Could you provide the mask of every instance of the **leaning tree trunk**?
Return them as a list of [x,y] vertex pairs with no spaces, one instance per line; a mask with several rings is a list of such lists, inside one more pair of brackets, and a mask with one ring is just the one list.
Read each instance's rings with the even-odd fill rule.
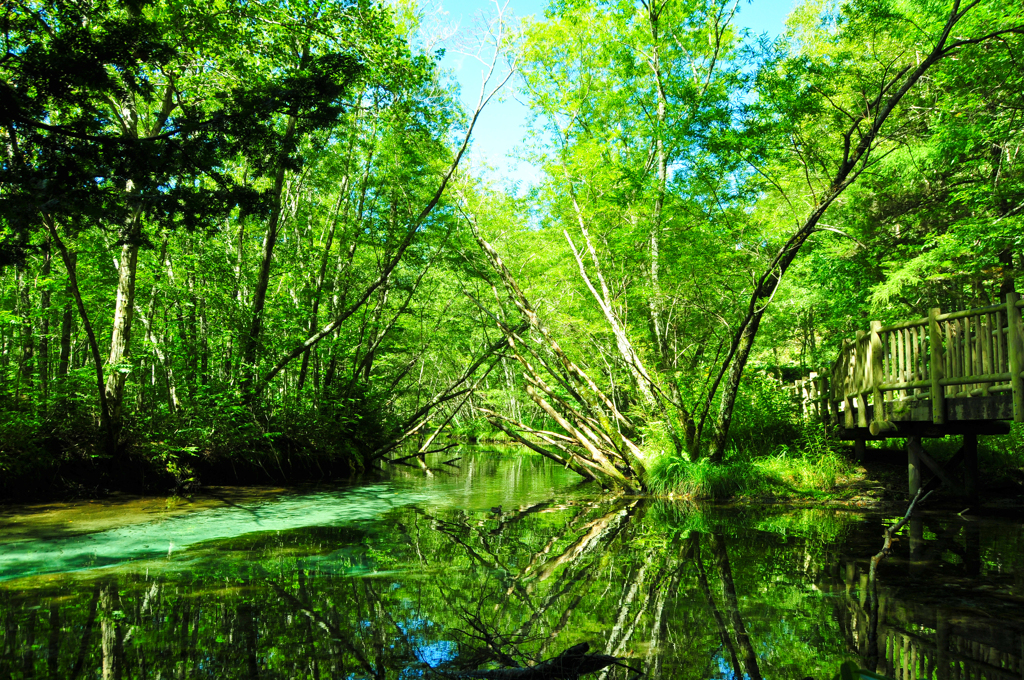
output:
[[738,646],[743,655],[742,661],[747,677],[751,680],[761,680],[762,677],[756,654],[739,610],[739,603],[723,536],[715,532],[711,537],[711,547],[716,559],[723,591]]
[[[727,377],[713,429],[708,457],[712,460],[721,460],[724,454],[739,385],[762,318],[782,281],[784,275],[806,241],[817,229],[819,221],[831,205],[869,167],[885,123],[901,101],[933,65],[967,45],[977,44],[1009,32],[1018,31],[1019,27],[999,29],[982,36],[949,41],[953,29],[977,3],[971,3],[961,10],[959,0],[954,0],[942,33],[929,53],[925,55],[915,53],[916,61],[899,70],[883,84],[873,99],[865,98],[862,110],[842,135],[841,156],[833,173],[827,178],[826,187],[813,210],[768,264],[754,287],[745,315],[734,334],[730,349],[706,398],[704,413],[706,417],[721,381]],[[705,418],[701,417],[697,437],[701,437]]]
[[82,298],[77,278],[76,254],[69,251],[59,236],[56,225],[48,215],[44,215],[43,220],[49,232],[52,243],[57,246],[69,277],[69,286],[76,304],[83,327],[86,333],[89,348],[93,358],[100,413],[100,425],[105,438],[104,444],[105,452],[109,455],[115,455],[117,448],[117,435],[110,414],[107,401],[103,365],[97,339]]

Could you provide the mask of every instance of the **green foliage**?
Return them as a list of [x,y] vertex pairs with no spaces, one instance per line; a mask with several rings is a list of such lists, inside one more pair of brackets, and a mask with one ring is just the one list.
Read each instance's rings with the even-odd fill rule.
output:
[[[681,456],[663,452],[664,448],[652,450],[653,462],[649,468],[652,490],[661,494],[672,494],[694,499],[722,499],[736,497],[754,498],[768,496],[820,498],[835,492],[853,473],[854,467],[837,449],[834,442],[819,422],[793,422],[790,410],[780,410],[775,413],[782,421],[773,423],[763,416],[757,419],[759,432],[765,437],[772,437],[769,445],[762,443],[735,446],[725,463],[715,464],[703,459],[692,462]],[[759,384],[767,389],[759,396],[763,399],[773,399],[770,380]],[[745,419],[738,422],[744,425],[751,421]]]
[[795,416],[791,397],[781,389],[781,383],[772,376],[758,372],[750,372],[745,376],[735,407],[735,424],[730,428],[727,452],[727,458],[747,459],[752,457],[773,454],[784,451],[796,441],[801,432],[800,424]]
[[[794,9],[787,36],[756,46],[722,3],[700,0],[640,13],[630,3],[558,2],[523,30],[518,61],[536,126],[528,153],[546,172],[538,187],[520,197],[464,172],[449,175],[454,140],[467,121],[433,55],[419,50],[420,9],[359,1],[317,5],[301,0],[251,6],[32,0],[8,8],[1,75],[10,95],[0,109],[10,153],[0,165],[0,263],[18,262],[0,272],[0,381],[4,469],[24,476],[36,468],[123,455],[183,487],[233,463],[279,480],[292,475],[288,460],[314,475],[363,466],[404,432],[445,426],[457,438],[501,438],[474,408],[481,406],[530,427],[559,430],[537,400],[524,397],[523,369],[495,331],[495,319],[515,326],[522,314],[500,290],[465,221],[472,212],[540,315],[523,340],[558,405],[581,399],[610,440],[621,436],[598,390],[624,414],[623,428],[648,452],[656,489],[686,483],[696,497],[831,487],[848,471],[823,434],[792,418],[792,407],[764,367],[821,371],[839,346],[870,315],[886,319],[995,301],[1021,271],[1023,176],[1020,153],[1023,42],[1019,12],[991,0],[973,3],[953,32],[960,37],[1003,31],[998,40],[978,39],[935,63],[888,115],[876,139],[862,137],[882,114],[864,108],[887,78],[931,49],[949,10],[943,3],[811,1]],[[850,170],[850,184],[827,210],[788,271],[775,256],[832,187],[835,168]],[[561,375],[540,328],[596,386],[583,395]],[[722,431],[727,475],[675,457],[704,455]],[[1015,440],[992,453],[993,465],[1017,465]],[[750,355],[733,350],[742,328],[758,328]],[[844,159],[863,138],[872,148],[854,168]],[[719,407],[745,371],[733,409]],[[748,312],[766,306],[758,325],[748,325]]]
[[1019,484],[1024,483],[1024,424],[1018,423],[1013,423],[1011,433],[1005,436],[979,438],[979,469],[988,479],[1009,480]]

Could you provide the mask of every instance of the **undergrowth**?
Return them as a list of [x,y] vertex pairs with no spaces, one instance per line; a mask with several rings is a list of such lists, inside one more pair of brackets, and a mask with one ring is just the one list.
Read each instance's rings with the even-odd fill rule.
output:
[[808,424],[800,428],[793,443],[778,445],[773,453],[763,454],[733,447],[724,463],[713,463],[705,459],[695,461],[670,453],[658,453],[649,468],[649,487],[657,494],[674,494],[693,499],[721,499],[739,496],[800,496],[820,498],[834,493],[854,474],[855,466],[836,450],[819,424]]
[[249,407],[235,390],[198,389],[192,408],[171,411],[166,404],[145,404],[124,421],[116,453],[107,450],[96,412],[90,405],[83,384],[69,380],[42,411],[0,395],[0,501],[101,495],[110,491],[189,493],[202,484],[276,484],[335,478],[366,469],[368,455],[401,431],[399,419],[386,406],[386,396],[368,389],[348,389],[343,393],[326,393],[316,406],[303,402],[277,408]]

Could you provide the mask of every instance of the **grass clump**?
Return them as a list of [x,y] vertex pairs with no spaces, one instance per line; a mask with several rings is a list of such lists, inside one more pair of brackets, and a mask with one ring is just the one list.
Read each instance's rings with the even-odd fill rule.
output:
[[734,447],[724,463],[712,463],[705,459],[692,461],[672,453],[662,453],[654,458],[649,468],[649,485],[654,493],[679,495],[691,499],[723,499],[735,497],[823,497],[835,493],[854,472],[854,465],[835,450],[820,425],[805,424],[792,444],[779,445],[773,453],[758,455]]

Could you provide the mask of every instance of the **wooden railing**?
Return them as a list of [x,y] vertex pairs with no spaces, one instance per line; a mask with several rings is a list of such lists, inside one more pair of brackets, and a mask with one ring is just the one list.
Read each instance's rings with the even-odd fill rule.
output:
[[1024,305],[1016,294],[1010,294],[1005,304],[944,314],[936,307],[926,317],[886,326],[874,320],[869,331],[858,331],[856,337],[843,343],[840,353],[827,378],[814,374],[789,386],[802,415],[819,418],[848,429],[869,427],[873,435],[891,430],[890,418],[921,420],[920,410],[911,418],[898,418],[915,406],[928,402],[931,422],[938,426],[947,423],[947,400],[1006,394],[1012,403],[1012,420],[1024,423],[1024,331],[1021,320],[1021,309]]

